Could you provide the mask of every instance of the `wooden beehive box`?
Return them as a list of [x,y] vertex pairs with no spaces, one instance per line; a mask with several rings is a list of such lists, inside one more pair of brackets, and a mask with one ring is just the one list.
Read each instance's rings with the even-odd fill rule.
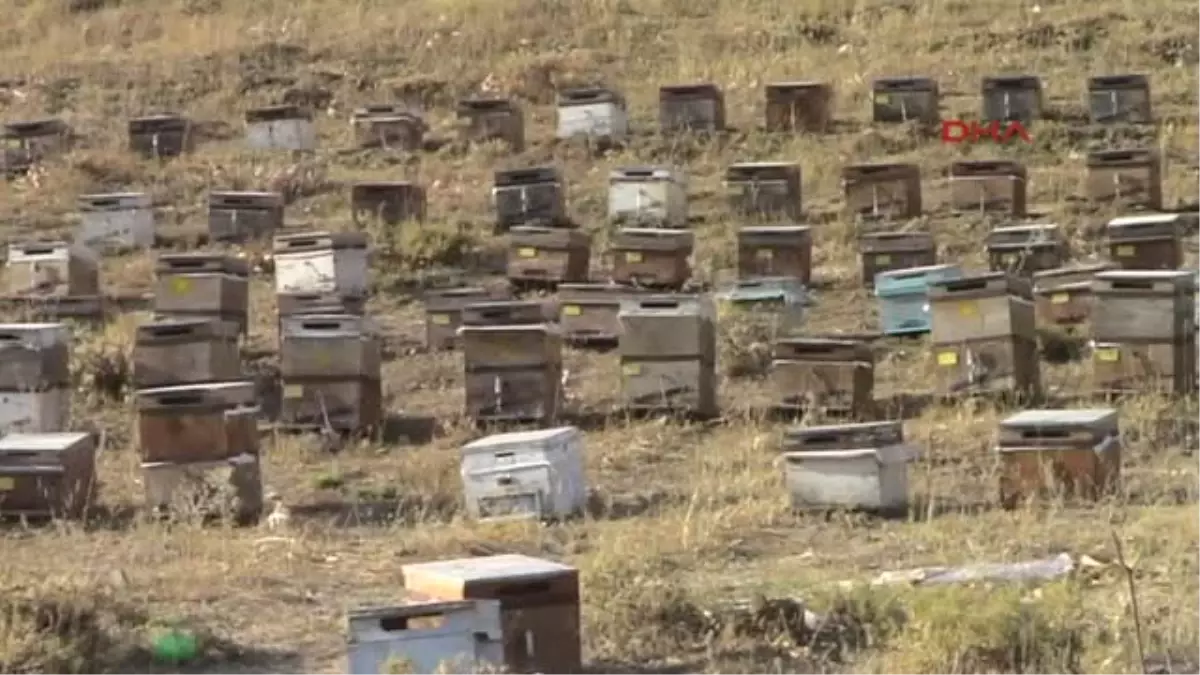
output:
[[493,181],[492,195],[496,214],[496,232],[504,232],[519,225],[559,226],[568,224],[566,212],[565,182],[560,171],[552,165],[528,168],[495,171]]
[[159,254],[155,268],[154,313],[161,316],[213,317],[236,323],[244,335],[248,326],[249,288],[249,266],[245,260],[216,253]]
[[70,354],[72,339],[69,326],[63,323],[0,323],[0,391],[36,391],[67,388],[70,383]]
[[985,245],[991,270],[1029,277],[1036,272],[1059,267],[1065,263],[1068,253],[1066,244],[1056,224],[1028,224],[993,228],[986,237]]
[[826,131],[831,123],[833,102],[833,87],[826,82],[803,81],[769,82],[765,88],[765,127],[768,132],[802,132],[821,133]]
[[138,390],[135,395],[139,454],[144,462],[165,462],[182,464],[223,460],[245,453],[257,454],[259,446],[257,423],[259,412],[255,382],[247,380],[213,383],[179,385]]
[[515,285],[533,285],[553,287],[562,282],[584,282],[588,277],[591,249],[590,236],[583,231],[572,229],[519,226],[509,230],[509,245],[507,263],[507,278]]
[[598,142],[611,144],[624,142],[628,134],[628,120],[625,97],[618,92],[604,87],[568,88],[560,92],[557,101],[557,120],[556,137],[562,141],[580,137],[589,138]]
[[458,345],[457,330],[462,323],[463,308],[471,304],[493,300],[502,300],[495,291],[481,286],[467,286],[454,288],[431,290],[424,296],[425,320],[425,347],[430,350],[445,350],[454,348]]
[[654,288],[680,288],[691,276],[690,257],[693,251],[694,235],[692,231],[642,228],[625,228],[618,231],[611,241],[612,266],[611,279],[618,283]]
[[96,495],[95,467],[96,439],[92,434],[77,432],[52,433],[12,433],[0,436],[0,516],[17,516],[37,518],[81,518],[93,502]]
[[660,131],[664,134],[717,132],[726,130],[725,97],[720,88],[712,83],[666,85],[659,88],[659,115]]
[[888,77],[874,80],[872,84],[872,115],[874,123],[894,123],[917,122],[928,125],[936,125],[940,120],[940,95],[937,81],[928,77]]
[[91,248],[62,241],[17,241],[9,243],[5,273],[8,294],[16,296],[39,296],[62,297],[99,296],[100,292],[99,260]]
[[861,418],[870,417],[874,412],[874,355],[869,344],[855,340],[803,337],[789,337],[776,340],[773,349],[773,358],[769,379],[777,407],[787,412],[797,413],[808,412],[814,409]]
[[941,264],[883,272],[876,276],[874,291],[879,304],[879,324],[883,335],[910,335],[930,332],[928,285],[933,281],[946,278],[960,278],[963,274],[958,264]]
[[407,181],[364,181],[354,183],[351,188],[351,211],[354,222],[360,226],[375,220],[387,225],[394,225],[408,221],[422,222],[426,217],[427,201],[425,189],[420,185]]
[[274,236],[272,250],[276,293],[304,292],[313,293],[333,293],[350,297],[363,297],[369,291],[369,265],[368,236],[362,232],[305,231]]
[[481,143],[491,141],[500,141],[508,144],[513,153],[523,151],[525,142],[524,115],[520,107],[512,100],[500,98],[471,98],[459,101],[456,110],[460,139],[469,143]]
[[167,113],[156,115],[144,116],[130,119],[127,127],[128,147],[131,152],[150,159],[165,159],[192,152],[195,146],[195,138],[190,120],[178,114]]
[[1153,122],[1151,91],[1149,77],[1143,74],[1116,74],[1089,77],[1087,88],[1087,102],[1090,119],[1093,124],[1149,124]]
[[1090,319],[1094,302],[1092,290],[1092,278],[1099,272],[1114,268],[1110,262],[1057,268],[1038,272],[1033,275],[1033,288],[1036,320],[1039,328],[1053,328],[1071,334],[1083,334],[1090,331]]
[[842,181],[846,212],[853,216],[874,219],[898,219],[915,218],[921,215],[922,207],[920,170],[916,164],[881,163],[877,164],[857,164],[844,167],[842,171]]
[[547,521],[559,521],[581,515],[586,507],[588,491],[582,433],[574,426],[496,434],[468,443],[461,448],[460,472],[463,479],[466,510],[472,518],[483,520],[532,519]]
[[1088,154],[1086,162],[1086,187],[1088,199],[1096,203],[1139,207],[1154,211],[1162,211],[1161,157],[1156,150],[1147,148],[1094,151]]
[[724,180],[728,207],[733,214],[740,217],[767,220],[776,219],[797,222],[803,217],[800,164],[773,162],[744,162],[733,164],[727,167]]
[[346,618],[347,656],[347,672],[351,675],[369,675],[386,671],[402,659],[407,669],[415,673],[435,673],[449,665],[470,672],[489,668],[502,669],[504,664],[504,647],[499,600],[470,600],[450,601],[431,598],[426,595],[408,592],[400,603],[386,606],[371,605],[348,610]]
[[1174,270],[1180,268],[1184,261],[1184,236],[1190,225],[1187,221],[1196,219],[1183,214],[1163,213],[1119,217],[1109,221],[1105,228],[1110,258],[1123,269],[1140,270]]
[[644,292],[633,286],[611,283],[572,283],[558,285],[558,295],[560,310],[559,320],[565,339],[570,343],[580,345],[614,345],[618,343],[622,330],[618,315],[622,301]]
[[861,235],[858,240],[859,253],[863,287],[874,288],[875,277],[882,272],[934,265],[937,261],[937,249],[933,235],[928,232],[914,231],[916,232],[874,232]]
[[679,229],[688,227],[687,177],[681,170],[663,167],[621,167],[611,171],[609,179],[608,204],[609,221],[620,226],[643,227],[662,227]]
[[501,617],[504,639],[504,664],[509,673],[576,673],[582,670],[581,626],[579,573],[575,568],[564,564],[513,554],[402,565],[403,584],[407,590],[449,600],[470,599],[497,600],[501,603]]
[[797,225],[775,225],[771,226],[749,226],[740,228],[737,233],[737,273],[739,278],[746,279],[768,277],[791,276],[808,286],[812,281],[812,251],[813,245],[810,227]]
[[558,311],[555,302],[532,299],[493,299],[489,301],[467,303],[462,307],[460,320],[463,326],[492,326],[530,325],[556,321]]
[[621,397],[625,407],[631,409],[680,411],[706,417],[718,415],[716,367],[716,307],[710,295],[646,295],[625,300],[618,315],[623,328],[619,347],[621,366]]
[[246,147],[255,150],[309,151],[315,150],[317,142],[316,130],[312,110],[303,106],[287,104],[251,108],[244,112],[246,128]]
[[409,152],[416,152],[423,149],[424,135],[428,127],[422,116],[416,111],[403,104],[373,104],[356,109],[352,114],[351,121],[354,128],[358,147],[365,149],[371,148]]
[[908,504],[908,483],[907,466],[915,457],[915,451],[904,443],[902,421],[883,421],[795,428],[785,431],[782,445],[786,479],[793,507],[802,510],[839,508],[898,515],[906,513]]
[[101,252],[151,248],[155,242],[155,215],[151,197],[144,193],[81,194],[77,199],[80,220],[75,242]]
[[383,421],[382,396],[382,347],[378,329],[370,318],[350,315],[308,315],[281,319],[280,372],[283,387],[283,398],[280,419],[285,425],[308,426],[331,426],[334,430],[360,432],[378,429]]
[[984,121],[993,122],[1003,122],[1016,121],[1027,125],[1043,116],[1043,87],[1039,77],[1031,75],[984,77],[981,87],[982,107],[981,116]]
[[1027,498],[1062,496],[1095,499],[1114,487],[1119,479],[1121,466],[1121,447],[1118,412],[1114,409],[1081,409],[1077,410],[1027,410],[1008,417],[1000,423],[996,447],[1001,462],[1000,499],[1004,507],[1011,508]]
[[139,325],[135,334],[132,359],[134,384],[138,389],[178,385],[237,380],[242,377],[237,328],[235,324],[215,318],[181,318],[177,319],[161,319]]
[[465,411],[467,416],[479,421],[517,421],[553,424],[562,412],[562,337],[560,327],[555,324],[468,325],[464,324],[458,331],[464,357],[465,379]]
[[1096,340],[1172,342],[1194,331],[1195,322],[1195,277],[1193,272],[1185,270],[1107,270],[1096,274],[1091,282],[1096,304],[1093,311],[1093,335]]
[[950,177],[951,207],[955,212],[996,213],[1020,218],[1026,216],[1027,196],[1027,172],[1025,166],[1019,162],[1007,160],[959,160],[950,165]]
[[15,121],[4,123],[0,136],[6,143],[12,144],[24,152],[29,162],[36,162],[70,150],[72,146],[72,129],[62,119],[56,118]]
[[1092,381],[1094,393],[1104,396],[1151,394],[1183,396],[1195,395],[1197,388],[1197,343],[1195,335],[1191,334],[1172,341],[1094,341],[1092,345]]
[[284,228],[284,199],[282,194],[274,192],[209,192],[208,201],[208,228],[210,240],[217,242],[243,242],[247,240],[271,236],[275,231]]

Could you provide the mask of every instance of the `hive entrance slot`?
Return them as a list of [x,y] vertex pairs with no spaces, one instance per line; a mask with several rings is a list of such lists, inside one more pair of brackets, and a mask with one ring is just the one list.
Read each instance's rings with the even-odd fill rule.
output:
[[119,205],[119,201],[116,199],[102,199],[100,200],[93,200],[91,205],[98,207],[107,207]]
[[52,253],[54,249],[53,247],[50,247],[26,247],[23,252],[29,255],[44,255]]
[[986,286],[986,280],[969,280],[967,281],[953,282],[946,284],[946,289],[953,292],[961,292],[981,289]]
[[641,306],[648,309],[671,309],[679,307],[679,303],[674,301],[665,301],[642,301]]
[[1152,287],[1152,282],[1147,281],[1125,280],[1117,280],[1112,282],[1112,288],[1116,290],[1146,290]]
[[157,398],[157,402],[161,405],[167,406],[174,405],[189,405],[199,403],[204,399],[199,395],[180,394],[178,395],[165,395]]
[[3,453],[3,456],[12,459],[24,459],[36,457],[38,453],[34,451],[11,451]]
[[438,628],[444,625],[446,618],[445,614],[439,613],[421,613],[423,614],[403,615],[384,617],[379,620],[380,629],[387,632],[395,632],[413,629],[429,629]]
[[166,326],[152,329],[152,334],[159,337],[179,336],[189,334],[192,332],[192,328],[185,326]]
[[314,239],[306,239],[292,240],[287,243],[287,247],[304,247],[316,245],[317,241],[314,237]]
[[526,595],[545,593],[551,590],[552,586],[549,581],[531,581],[523,583],[509,584],[497,589],[494,595],[498,597],[512,597]]
[[1033,429],[1031,430],[1025,430],[1021,433],[1023,438],[1032,439],[1045,439],[1066,438],[1071,434],[1066,430],[1058,429]]
[[311,330],[330,330],[337,329],[341,324],[337,322],[327,321],[314,321],[310,322],[303,322],[302,324],[303,328]]

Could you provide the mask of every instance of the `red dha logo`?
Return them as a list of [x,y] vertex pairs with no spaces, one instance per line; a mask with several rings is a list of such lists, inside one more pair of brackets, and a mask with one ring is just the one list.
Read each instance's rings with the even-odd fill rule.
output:
[[987,139],[996,144],[1008,144],[1015,136],[1028,144],[1032,142],[1031,136],[1023,124],[1016,120],[1008,122],[1002,128],[1002,123],[998,121],[993,121],[983,124],[974,121],[968,122],[960,120],[946,120],[941,122],[941,139],[943,143],[953,144],[968,143],[975,144]]

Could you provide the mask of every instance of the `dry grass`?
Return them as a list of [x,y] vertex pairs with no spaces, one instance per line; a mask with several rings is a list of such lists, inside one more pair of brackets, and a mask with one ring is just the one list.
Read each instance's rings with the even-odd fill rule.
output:
[[[442,435],[422,447],[363,445],[331,458],[303,439],[284,439],[265,450],[267,482],[294,506],[298,523],[281,538],[253,529],[134,523],[9,531],[4,535],[0,585],[21,587],[0,616],[0,669],[10,672],[95,671],[150,667],[140,643],[159,626],[182,621],[212,636],[202,666],[217,671],[337,671],[344,667],[341,618],[348,603],[395,597],[403,561],[512,550],[568,560],[583,570],[587,657],[603,669],[671,665],[697,671],[987,672],[1137,672],[1128,596],[1119,574],[1061,584],[1032,597],[1002,589],[831,591],[828,583],[906,566],[1013,560],[1066,550],[1111,560],[1113,528],[1133,560],[1147,650],[1197,653],[1196,436],[1182,432],[1196,416],[1195,405],[1136,400],[1121,407],[1128,442],[1126,489],[1120,497],[1086,508],[1046,505],[1010,512],[967,508],[995,501],[996,480],[987,442],[1001,411],[963,407],[932,410],[907,423],[907,433],[929,452],[912,470],[921,506],[904,522],[791,516],[774,459],[780,428],[739,414],[756,386],[742,379],[722,383],[729,420],[712,428],[637,422],[588,434],[588,475],[608,513],[560,526],[474,524],[460,517],[455,447],[471,435],[460,419],[459,357],[402,356],[386,366],[386,397],[391,408],[438,417]],[[1054,107],[1078,111],[1088,73],[1150,72],[1161,128],[1167,204],[1193,202],[1197,183],[1196,6],[1183,0],[1043,2],[678,0],[510,0],[109,1],[19,0],[0,27],[0,74],[24,80],[0,99],[6,120],[62,114],[85,136],[83,147],[27,179],[0,186],[0,212],[9,234],[66,227],[76,193],[145,188],[167,206],[162,220],[176,231],[202,228],[202,196],[208,188],[261,187],[291,161],[241,152],[236,139],[241,108],[304,95],[329,111],[319,119],[323,151],[296,173],[288,221],[340,228],[347,220],[346,181],[362,178],[415,178],[430,187],[432,222],[423,234],[402,236],[401,257],[379,267],[384,280],[399,280],[440,262],[448,243],[477,252],[492,249],[486,185],[494,168],[554,159],[567,170],[573,214],[592,229],[600,222],[608,167],[629,163],[674,162],[688,166],[694,210],[709,216],[699,232],[699,271],[708,278],[731,265],[733,223],[721,217],[719,169],[733,160],[802,160],[807,209],[828,212],[838,201],[837,169],[849,160],[917,160],[925,169],[928,204],[940,201],[937,173],[960,151],[866,124],[869,79],[879,74],[928,73],[941,79],[950,114],[974,115],[978,77],[1004,71],[1034,71],[1045,77]],[[833,81],[845,130],[829,137],[774,137],[746,131],[721,148],[640,136],[628,150],[599,159],[551,143],[554,89],[569,84],[608,83],[626,92],[639,129],[652,128],[658,84],[710,79],[725,86],[733,125],[748,131],[760,117],[763,82],[806,77]],[[443,151],[400,163],[369,153],[348,152],[350,108],[400,95],[424,99],[436,135],[447,134],[454,98],[484,86],[514,94],[528,103],[531,147],[519,158],[484,148],[462,156]],[[864,627],[831,648],[798,649],[784,637],[695,630],[691,610],[754,594],[803,595]],[[1071,232],[1077,258],[1096,251],[1084,228],[1105,216],[1071,213],[1064,198],[1080,192],[1082,142],[1071,145],[1061,124],[1038,124],[1035,146],[1013,150],[1033,167],[1032,200]],[[837,221],[820,225],[815,263],[832,290],[823,291],[808,324],[817,331],[866,329],[875,321],[868,296],[856,287],[850,225]],[[211,139],[196,154],[160,167],[128,157],[122,150],[124,118],[166,108],[202,118]],[[128,408],[98,400],[81,376],[76,418],[110,430],[102,458],[103,500],[117,511],[138,501]],[[570,353],[573,394],[590,403],[612,396],[614,357]],[[881,394],[920,386],[925,351],[915,345],[889,352],[879,370]],[[947,254],[979,267],[982,224],[946,218],[933,224]],[[66,599],[90,617],[74,632],[19,609],[19,598]],[[419,338],[418,310],[398,291],[376,298],[374,307],[398,335]],[[105,281],[109,288],[146,289],[149,258],[108,260]],[[273,300],[266,280],[254,285],[255,343],[271,343]],[[133,318],[80,340],[96,354],[121,352]],[[1047,377],[1063,394],[1085,387],[1079,366],[1050,367]]]

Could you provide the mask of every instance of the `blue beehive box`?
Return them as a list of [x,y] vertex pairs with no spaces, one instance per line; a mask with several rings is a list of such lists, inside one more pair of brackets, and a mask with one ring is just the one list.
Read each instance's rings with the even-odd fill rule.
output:
[[961,268],[956,264],[941,264],[881,272],[875,276],[875,293],[878,298],[882,333],[886,335],[904,335],[930,332],[931,327],[928,304],[928,287],[931,282],[947,279],[957,279],[963,276]]
[[807,288],[795,277],[767,277],[739,280],[717,293],[718,307],[724,313],[730,309],[766,311],[779,314],[782,321],[782,328],[789,330],[798,326],[803,314],[803,309],[808,303]]

